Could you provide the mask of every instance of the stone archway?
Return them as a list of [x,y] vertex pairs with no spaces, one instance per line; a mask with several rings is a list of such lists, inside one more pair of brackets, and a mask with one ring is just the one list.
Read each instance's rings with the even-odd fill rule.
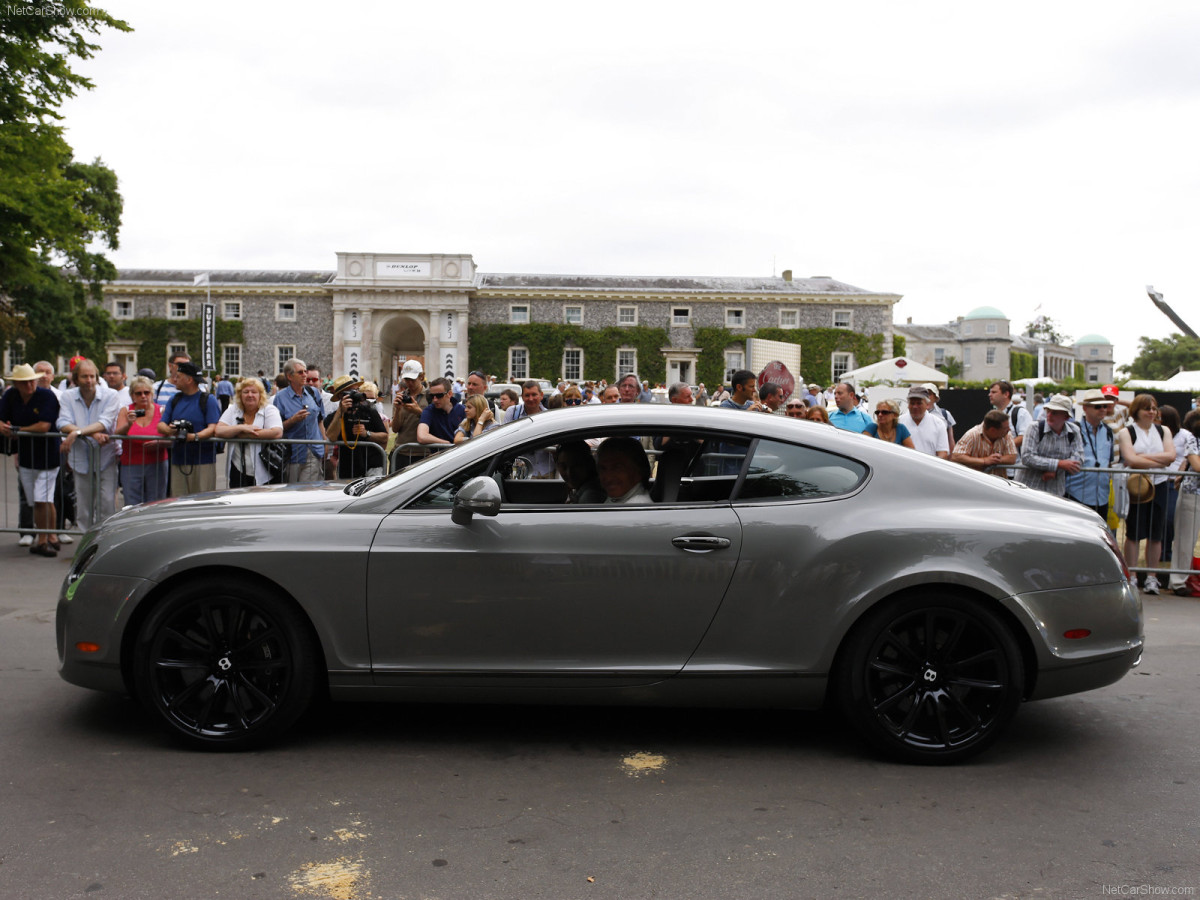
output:
[[418,358],[424,363],[428,345],[428,337],[425,324],[418,315],[402,312],[397,312],[382,318],[378,325],[376,345],[378,349],[376,357],[378,371],[374,373],[380,385],[395,384],[398,376],[399,360],[409,358]]

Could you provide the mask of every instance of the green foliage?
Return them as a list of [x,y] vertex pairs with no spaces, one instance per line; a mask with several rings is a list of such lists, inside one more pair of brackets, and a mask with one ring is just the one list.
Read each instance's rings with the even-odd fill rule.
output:
[[902,335],[896,334],[893,337],[893,357],[902,357],[906,355],[906,337]]
[[568,347],[583,349],[584,380],[615,379],[618,348],[636,349],[640,377],[653,382],[665,381],[666,367],[660,350],[669,343],[667,329],[642,326],[587,329],[577,325],[535,323],[527,325],[472,325],[469,331],[469,350],[472,367],[505,379],[508,374],[508,347],[521,345],[529,350],[530,376],[556,381],[561,377],[563,350]]
[[1043,315],[1039,315],[1025,326],[1024,334],[1028,337],[1061,345],[1069,344],[1071,338],[1063,332],[1060,325],[1050,317]]
[[[134,320],[117,322],[114,335],[121,340],[140,342],[137,356],[140,366],[153,368],[161,377],[167,372],[167,344],[186,344],[194,359],[198,360],[201,343],[201,322],[199,318],[182,321],[159,318],[142,318]],[[242,320],[229,320],[218,318],[216,322],[216,341],[218,345],[225,343],[239,344],[244,342],[244,329]]]
[[946,356],[940,369],[949,379],[955,378],[962,373],[963,366],[960,360],[952,356]]
[[1166,380],[1181,370],[1188,371],[1200,369],[1200,339],[1174,333],[1164,340],[1143,337],[1139,338],[1139,352],[1131,364],[1119,367],[1119,371],[1129,378],[1151,380]]
[[1009,378],[1010,382],[1037,376],[1037,359],[1034,355],[1013,350],[1010,353],[1010,369]]
[[88,59],[97,48],[88,38],[104,26],[128,32],[128,25],[77,0],[60,0],[44,5],[0,5],[0,343],[25,338],[28,358],[80,351],[100,355],[110,327],[106,314],[88,306],[88,300],[101,298],[101,281],[115,277],[115,268],[93,245],[116,250],[122,205],[115,174],[98,159],[89,164],[77,162],[57,123],[59,105],[92,83],[69,69],[71,58]]

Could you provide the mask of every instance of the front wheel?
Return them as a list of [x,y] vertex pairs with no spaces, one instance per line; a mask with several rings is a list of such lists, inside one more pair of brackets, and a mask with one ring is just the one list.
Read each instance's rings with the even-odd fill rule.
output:
[[317,678],[318,655],[307,623],[292,605],[256,585],[243,585],[226,578],[187,586],[170,594],[156,606],[139,631],[134,657],[134,684],[140,701],[173,736],[193,748],[211,750],[240,750],[258,746],[280,735],[306,710],[313,696]]
[[990,746],[1014,716],[1023,696],[1024,668],[1019,648],[1004,621],[978,602],[941,591],[892,599],[867,614],[852,633],[835,675],[840,706],[851,723],[874,748],[905,761],[926,764],[944,764],[962,761]]

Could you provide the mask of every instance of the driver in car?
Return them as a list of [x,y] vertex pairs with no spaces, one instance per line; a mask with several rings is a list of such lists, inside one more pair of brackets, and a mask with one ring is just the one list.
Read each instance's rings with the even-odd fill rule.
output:
[[628,437],[612,437],[601,444],[597,452],[597,468],[599,480],[607,496],[606,504],[648,504],[652,502],[649,492],[650,464],[638,440]]

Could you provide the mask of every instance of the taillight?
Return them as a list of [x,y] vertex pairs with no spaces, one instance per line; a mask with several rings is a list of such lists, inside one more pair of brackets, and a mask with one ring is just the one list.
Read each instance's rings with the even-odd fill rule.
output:
[[1124,577],[1127,581],[1132,576],[1121,551],[1115,539],[1107,529],[1102,529],[1103,536],[1111,551],[1112,551],[1118,562]]

